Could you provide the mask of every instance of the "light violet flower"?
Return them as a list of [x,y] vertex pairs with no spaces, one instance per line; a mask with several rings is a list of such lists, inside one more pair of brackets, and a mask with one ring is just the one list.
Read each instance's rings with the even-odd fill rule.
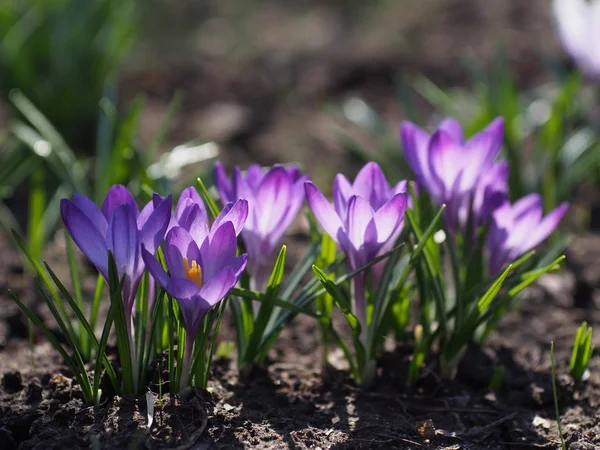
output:
[[[202,321],[209,310],[223,299],[239,280],[246,266],[248,254],[237,256],[237,237],[243,226],[248,214],[248,206],[246,200],[239,200],[235,203],[228,203],[209,229],[205,214],[200,213],[199,203],[184,201],[188,206],[182,207],[178,225],[171,228],[165,239],[164,254],[169,274],[146,247],[142,247],[142,256],[150,273],[163,288],[179,302],[186,331],[186,354],[184,363],[188,368],[191,358],[194,340]],[[187,383],[188,370],[184,369],[183,388]],[[192,191],[185,191],[189,198],[193,197]]]
[[[336,175],[333,185],[334,207],[339,217],[345,217],[347,214],[349,199],[354,195],[366,199],[373,210],[377,211],[397,194],[402,193],[406,193],[407,187],[407,181],[403,180],[391,187],[379,165],[374,162],[369,162],[359,171],[355,178],[354,183],[352,183],[342,174]],[[381,248],[376,256],[381,255],[391,250],[402,230],[404,226],[403,218],[395,231]],[[377,284],[385,266],[383,261],[372,266],[373,284]],[[410,197],[407,197],[408,207],[410,207]]]
[[600,0],[554,0],[552,4],[555,22],[564,47],[584,74],[588,77],[598,79],[600,75],[600,48],[598,44],[600,40]]
[[[402,226],[407,203],[407,194],[395,192],[402,189],[402,183],[391,189],[377,164],[368,164],[361,172],[352,186],[344,177],[337,176],[333,188],[334,206],[332,206],[317,187],[311,182],[305,182],[307,201],[313,213],[323,228],[342,249],[346,254],[350,268],[355,270],[373,260],[386,248],[394,243]],[[366,319],[366,311],[364,285],[365,273],[363,272],[353,278],[354,285],[355,311],[360,321],[364,324]]]
[[249,267],[252,277],[253,289],[261,291],[265,289],[272,266],[274,256],[280,244],[281,239],[292,222],[298,214],[304,201],[304,182],[309,178],[301,174],[299,168],[276,165],[267,170],[257,165],[251,165],[244,175],[236,166],[230,181],[227,177],[221,163],[216,163],[214,170],[214,181],[223,203],[231,202],[241,198],[248,200],[248,219],[242,231],[242,237],[249,256]]
[[507,200],[494,211],[487,239],[487,245],[489,260],[489,274],[496,274],[506,265],[542,243],[557,228],[569,205],[563,203],[544,217],[542,199],[538,194],[530,194],[520,199],[512,205]]
[[152,255],[162,242],[170,220],[172,199],[170,195],[165,200],[156,194],[140,213],[138,207],[130,192],[123,185],[113,185],[108,192],[101,209],[87,197],[75,193],[72,200],[62,198],[60,208],[63,221],[73,240],[108,282],[108,250],[112,250],[120,279],[124,276],[123,296],[127,327],[131,337],[131,316],[137,290],[145,267],[140,253],[142,244]]
[[[481,196],[474,202],[480,178],[487,173],[487,177],[483,182],[483,194],[491,189],[498,192],[506,192],[506,168],[493,164],[502,144],[504,129],[502,118],[497,118],[482,131],[465,141],[460,123],[452,119],[447,119],[442,122],[436,132],[431,136],[411,122],[405,122],[401,125],[400,136],[407,160],[420,186],[426,189],[437,205],[446,204],[445,216],[448,227],[453,230],[466,225],[470,209],[473,215],[473,220],[478,224],[486,220],[485,214],[489,214],[486,201],[481,201]],[[494,174],[497,178],[488,178]],[[472,210],[468,205],[473,205]]]

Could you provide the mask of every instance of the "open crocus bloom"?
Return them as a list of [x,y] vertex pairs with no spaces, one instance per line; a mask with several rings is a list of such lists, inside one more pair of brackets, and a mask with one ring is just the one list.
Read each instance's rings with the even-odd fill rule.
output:
[[[359,181],[358,176],[353,187],[338,176],[334,185],[334,208],[313,183],[305,182],[307,200],[313,213],[323,228],[345,252],[351,269],[357,269],[371,261],[387,246],[397,238],[399,230],[402,225],[407,204],[407,195],[403,193],[394,194],[387,201],[383,201],[383,192],[391,193],[389,186],[376,195],[375,192],[385,187],[381,179],[368,178],[381,173],[371,165],[364,169]],[[356,315],[364,324],[366,319],[366,308],[364,296],[364,272],[354,277]],[[361,193],[368,196],[367,198],[351,193],[351,189],[356,191],[363,189]]]
[[[407,160],[416,177],[419,184],[427,190],[431,197],[438,205],[447,204],[445,213],[446,221],[450,229],[454,230],[460,226],[465,226],[469,215],[469,205],[474,205],[471,211],[476,222],[484,221],[485,201],[479,201],[472,203],[480,178],[487,173],[484,192],[496,189],[501,193],[507,189],[506,184],[505,169],[494,164],[502,144],[504,128],[502,118],[497,118],[482,131],[465,141],[460,123],[452,119],[447,119],[442,122],[436,132],[431,136],[411,122],[405,122],[401,125],[400,136]],[[499,177],[498,180],[488,178]]]
[[208,310],[222,300],[238,281],[246,265],[248,255],[237,256],[237,237],[246,220],[248,208],[246,200],[238,200],[235,204],[229,203],[209,229],[205,214],[199,212],[200,208],[197,203],[189,202],[188,207],[182,211],[178,225],[171,228],[165,239],[164,253],[169,275],[148,249],[142,247],[142,257],[150,273],[163,288],[179,302],[187,334],[192,343],[202,321]]
[[530,194],[517,201],[512,205],[507,201],[494,211],[487,239],[487,245],[489,257],[489,274],[496,274],[506,265],[537,246],[550,236],[560,222],[569,206],[564,203],[544,217],[541,197],[537,194]]
[[[359,171],[353,184],[342,174],[336,175],[333,185],[334,203],[334,207],[336,212],[339,217],[346,217],[347,215],[349,201],[352,196],[358,196],[367,200],[371,208],[376,211],[381,208],[397,194],[406,193],[407,185],[407,181],[403,180],[391,187],[379,165],[374,162],[369,162]],[[392,234],[380,248],[376,256],[383,254],[391,250],[402,230],[404,225],[403,216],[401,221]],[[377,283],[384,267],[384,263],[379,263],[373,266],[374,279],[374,283]],[[410,197],[406,199],[410,204]]]
[[600,0],[554,0],[553,5],[554,18],[564,47],[584,74],[590,78],[600,78],[600,48],[598,44],[600,40]]
[[64,223],[73,240],[104,277],[108,281],[108,250],[112,250],[120,279],[124,276],[123,297],[128,326],[130,326],[131,312],[144,269],[140,251],[142,244],[147,251],[153,254],[162,242],[170,220],[172,199],[170,195],[165,200],[156,194],[140,213],[137,205],[127,188],[121,185],[113,185],[108,192],[101,209],[87,197],[75,193],[72,200],[61,199],[61,215]]
[[217,163],[214,170],[214,180],[223,203],[232,202],[242,197],[248,201],[248,219],[242,231],[242,235],[249,257],[249,266],[252,274],[253,288],[260,291],[264,291],[270,272],[273,258],[283,236],[290,225],[301,209],[304,199],[304,182],[309,178],[301,174],[298,168],[276,165],[267,170],[258,165],[251,165],[244,175],[238,167],[234,169],[231,182],[227,177],[221,164]]

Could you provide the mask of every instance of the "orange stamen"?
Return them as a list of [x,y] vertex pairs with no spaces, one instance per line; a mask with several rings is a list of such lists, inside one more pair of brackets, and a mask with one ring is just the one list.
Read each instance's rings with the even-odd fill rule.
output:
[[203,279],[202,270],[195,260],[192,261],[191,267],[190,267],[188,259],[184,257],[184,260],[183,260],[187,278],[195,283],[201,288],[203,284]]

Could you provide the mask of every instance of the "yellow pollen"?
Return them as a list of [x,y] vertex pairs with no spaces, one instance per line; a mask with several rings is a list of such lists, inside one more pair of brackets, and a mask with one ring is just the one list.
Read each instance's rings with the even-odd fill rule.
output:
[[188,259],[184,257],[184,260],[183,260],[187,278],[197,284],[201,288],[203,284],[203,279],[202,270],[195,260],[192,261],[191,267],[190,267]]

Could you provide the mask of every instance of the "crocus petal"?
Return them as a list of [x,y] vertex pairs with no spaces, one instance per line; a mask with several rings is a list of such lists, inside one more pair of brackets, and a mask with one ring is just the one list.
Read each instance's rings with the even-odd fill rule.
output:
[[506,199],[508,194],[508,171],[509,167],[507,161],[503,161],[493,165],[491,169],[482,173],[475,190],[472,207],[474,218],[477,222],[476,225],[485,224],[489,219],[493,211],[499,207]]
[[194,187],[188,187],[182,191],[177,204],[175,212],[175,215],[178,221],[186,209],[194,205],[198,205],[199,210],[204,216],[206,221],[208,218],[205,206],[200,196]]
[[184,278],[188,275],[185,270],[183,261],[184,257],[190,262],[195,261],[201,265],[202,261],[201,255],[197,245],[189,233],[183,227],[175,227],[168,232],[165,240],[164,253],[166,263],[172,277]]
[[562,204],[542,219],[542,198],[536,194],[530,194],[512,205],[507,201],[494,211],[493,218],[488,234],[486,245],[488,249],[489,267],[490,273],[495,274],[504,266],[543,242],[555,229],[567,210],[567,204]]
[[465,166],[463,183],[468,186],[471,187],[482,173],[490,168],[501,148],[504,134],[504,122],[502,118],[497,118],[488,125],[485,129],[468,140],[465,144],[464,153],[469,159],[469,163]]
[[102,236],[105,238],[108,227],[108,221],[96,204],[88,198],[82,195],[74,193],[72,202],[80,209],[83,214],[87,216],[97,229]]
[[543,207],[543,203],[542,199],[540,195],[536,193],[531,193],[533,194],[529,194],[515,202],[512,208],[512,215],[514,219],[516,219],[524,215],[530,214],[531,211],[534,210],[539,213],[538,217],[541,218]]
[[563,203],[552,211],[542,219],[538,226],[533,230],[531,240],[529,244],[530,248],[525,250],[525,252],[536,247],[550,236],[560,223],[568,208],[568,203]]
[[140,232],[140,243],[144,245],[151,253],[155,253],[157,249],[163,241],[166,231],[171,219],[172,200],[172,196],[170,195],[160,203],[149,216]]
[[435,201],[441,202],[440,197],[440,190],[438,182],[432,179],[431,171],[429,163],[429,146],[430,136],[425,132],[414,124],[408,121],[402,123],[400,131],[401,142],[407,160],[410,167],[415,174],[418,182],[426,189]]
[[254,192],[248,185],[242,176],[240,170],[236,167],[233,172],[232,178],[233,192],[235,193],[236,199],[245,199],[248,203],[248,208],[247,227],[254,230],[258,230],[258,219],[259,221],[257,210],[254,206],[256,203],[256,197]]
[[178,225],[188,231],[194,241],[200,244],[209,234],[208,221],[205,211],[197,204],[190,204],[190,205],[183,210]]
[[199,294],[209,305],[214,306],[225,297],[230,290],[234,287],[238,280],[234,271],[231,267],[225,267],[220,271],[203,286]]
[[355,179],[353,186],[353,193],[367,200],[373,209],[378,209],[388,200],[387,196],[390,189],[389,184],[383,172],[378,164],[374,162],[369,162],[360,170]]
[[247,219],[249,210],[248,201],[244,199],[239,199],[234,203],[228,203],[215,220],[211,229],[211,235],[220,227],[222,223],[231,222],[234,228],[236,236],[240,233]]
[[449,135],[458,143],[464,143],[464,136],[462,128],[459,122],[452,118],[446,118],[440,123],[439,128],[445,131]]
[[579,58],[583,55],[583,51],[587,45],[588,16],[589,12],[584,1],[568,0],[553,0],[553,9],[554,15],[562,41],[567,51],[575,58]]
[[204,241],[201,247],[203,265],[202,267],[204,279],[207,281],[212,278],[219,269],[231,263],[236,256],[237,246],[237,239],[234,227],[232,223],[228,221],[221,224],[216,230],[211,238]]
[[143,261],[150,274],[163,288],[167,289],[170,280],[168,275],[165,271],[163,267],[155,257],[147,250],[142,243],[141,252]]
[[[303,175],[299,167],[292,165],[287,168],[288,173],[290,177],[294,183],[297,183],[301,181],[301,179],[308,178],[307,176]],[[302,187],[304,182],[308,180],[302,180]]]
[[381,244],[386,243],[395,233],[400,226],[403,220],[407,205],[407,195],[402,193],[396,195],[380,208],[375,214],[373,218],[377,231],[377,241]]
[[564,47],[580,68],[588,77],[597,78],[600,74],[600,57],[595,44],[598,40],[599,36],[598,24],[600,19],[600,4],[596,1],[574,0],[553,0],[553,6],[554,18]]
[[108,247],[113,253],[119,276],[127,275],[133,277],[137,269],[139,253],[138,233],[136,219],[134,211],[129,203],[124,203],[114,209],[112,215],[107,234],[106,242]]
[[108,249],[106,243],[105,236],[101,235],[96,226],[84,212],[73,202],[67,199],[62,199],[60,205],[62,219],[73,240],[85,255],[107,280],[108,278]]
[[377,240],[377,231],[372,220],[374,216],[374,212],[367,200],[358,196],[352,196],[349,201],[348,209],[347,222],[345,228],[347,230],[348,236],[354,248],[359,249],[366,244],[369,245],[375,244]]
[[171,277],[168,287],[168,291],[171,295],[177,299],[185,299],[193,297],[199,294],[200,288],[197,284],[187,278],[183,278]]
[[333,196],[334,206],[337,213],[340,217],[345,217],[347,212],[347,208],[349,199],[353,193],[353,189],[351,184],[346,177],[342,174],[337,174],[334,179],[333,186]]
[[391,191],[393,195],[401,193],[406,193],[407,191],[408,186],[408,182],[407,180],[403,180],[399,182],[392,188],[392,191]]
[[247,170],[245,179],[247,184],[252,191],[257,191],[265,176],[264,169],[260,165],[256,164],[251,164]]
[[227,177],[224,168],[220,162],[216,162],[214,166],[213,176],[213,180],[216,187],[223,203],[226,203],[234,201],[234,195],[231,183]]
[[258,217],[258,230],[262,233],[268,233],[271,223],[278,223],[285,214],[291,195],[292,183],[285,168],[281,166],[274,166],[264,177],[258,189],[256,197],[256,202],[252,207],[257,209]]
[[315,217],[325,231],[334,241],[338,242],[338,231],[343,228],[340,218],[336,213],[332,206],[323,195],[319,189],[311,182],[306,182],[305,185],[306,198],[310,208]]
[[[153,199],[146,204],[142,209],[137,217],[137,224],[138,230],[141,230],[154,210],[157,205],[164,199],[157,194],[153,194]],[[154,199],[156,195],[159,201],[155,203]]]
[[457,142],[448,134],[442,130],[437,130],[432,137],[429,144],[429,164],[431,172],[440,192],[444,193],[444,201],[448,200],[450,194],[455,186],[455,183],[463,169],[468,163],[468,156],[462,150]]
[[282,235],[298,214],[305,200],[305,196],[304,183],[309,180],[308,176],[303,176],[293,182],[290,197],[288,203],[287,213],[282,217],[278,227],[283,230]]
[[[201,322],[212,306],[198,294],[193,295],[189,297],[176,297],[175,295],[171,294],[176,298],[181,310],[186,331],[188,333],[192,336],[196,335],[200,326]],[[179,284],[173,283],[175,289],[180,288]],[[185,282],[190,280],[181,280]]]
[[[301,209],[305,199],[304,183],[309,180],[307,176],[303,176],[294,182],[291,189],[287,207],[284,214],[280,218],[278,222],[271,224],[270,228],[265,235],[265,244],[269,256],[275,252],[279,246],[279,242],[291,224],[297,216]],[[290,174],[290,181],[292,178]]]
[[108,221],[116,208],[123,204],[129,204],[131,207],[135,218],[139,215],[138,207],[133,197],[126,187],[122,185],[114,185],[109,189],[102,206],[102,211]]

